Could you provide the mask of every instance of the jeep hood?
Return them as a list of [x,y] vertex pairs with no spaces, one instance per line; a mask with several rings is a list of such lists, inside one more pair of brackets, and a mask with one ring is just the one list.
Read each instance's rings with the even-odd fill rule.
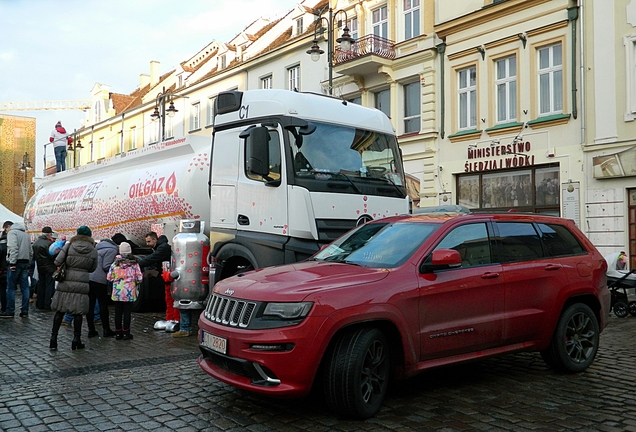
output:
[[391,272],[387,269],[369,268],[349,264],[312,261],[308,261],[283,266],[271,267],[237,275],[219,282],[214,286],[214,292],[221,295],[248,300],[263,301],[301,301],[309,294],[338,288],[366,284],[378,281],[384,278]]

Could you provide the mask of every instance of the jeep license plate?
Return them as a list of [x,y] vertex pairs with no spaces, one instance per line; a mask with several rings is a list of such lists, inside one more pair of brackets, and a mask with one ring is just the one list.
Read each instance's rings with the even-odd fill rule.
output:
[[211,334],[207,332],[203,332],[203,339],[202,344],[206,347],[212,350],[223,354],[227,354],[227,339]]

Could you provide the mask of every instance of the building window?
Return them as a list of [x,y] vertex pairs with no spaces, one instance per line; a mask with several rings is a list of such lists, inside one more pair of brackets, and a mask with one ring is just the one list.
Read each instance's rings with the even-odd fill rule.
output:
[[346,99],[347,101],[348,102],[360,105],[362,105],[361,98],[361,96],[359,95],[357,96],[356,96]]
[[198,101],[197,103],[193,103],[191,106],[190,113],[190,131],[194,131],[200,129],[200,104]]
[[388,39],[388,9],[386,5],[372,11],[372,21],[373,35]]
[[354,17],[349,20],[347,28],[348,26],[350,33],[350,34],[353,39],[357,41],[358,39],[358,22],[357,17]]
[[98,100],[98,101],[95,102],[94,107],[94,123],[99,123],[102,119],[103,111],[102,106],[102,102]]
[[412,83],[403,86],[404,92],[404,133],[420,132],[420,124],[421,106],[420,102],[421,96],[419,81]]
[[538,49],[538,62],[539,68],[538,72],[539,86],[539,115],[548,115],[562,113],[563,107],[563,89],[562,66],[562,45],[560,43]]
[[129,149],[127,150],[132,150],[137,148],[137,138],[138,140],[137,128],[134,126],[130,128],[129,135]]
[[559,193],[559,165],[552,164],[533,168],[527,168],[487,173],[459,175],[457,182],[457,204],[475,210],[507,210],[514,208],[520,211],[546,214],[559,217],[560,206]]
[[383,112],[386,116],[390,118],[391,114],[390,103],[390,91],[388,88],[387,90],[383,90],[375,93],[375,108],[376,108]]
[[149,139],[148,143],[154,143],[158,142],[159,136],[159,129],[161,126],[161,122],[159,121],[155,121],[150,124],[150,128]]
[[102,137],[99,140],[99,159],[104,159],[106,156],[106,150],[105,139],[106,138]]
[[206,125],[209,126],[213,125],[214,121],[214,106],[216,98],[216,97],[213,96],[208,98],[207,109],[207,121]]
[[636,35],[624,36],[625,54],[627,68],[626,71],[627,76],[626,77],[625,89],[626,97],[626,104],[625,121],[634,121],[636,118]]
[[272,75],[271,75],[261,78],[261,89],[272,89]]
[[496,77],[495,81],[496,93],[496,108],[497,114],[496,118],[498,123],[515,121],[517,117],[516,104],[517,106],[516,65],[516,55],[495,61],[495,71]]
[[302,17],[298,19],[297,19],[295,23],[296,25],[296,35],[301,35],[303,32],[304,31],[303,26],[303,19]]
[[221,69],[225,69],[226,67],[226,55],[221,55],[219,59],[220,59],[220,64],[219,68]]
[[165,121],[165,125],[164,134],[165,134],[164,139],[165,140],[169,138],[174,138],[174,126],[173,128],[174,122],[174,117],[172,116],[166,115]]
[[475,128],[477,115],[476,114],[476,66],[471,66],[471,67],[458,71],[458,95],[459,117],[459,129],[468,129]]
[[415,37],[420,35],[420,0],[403,0],[404,15],[405,31],[405,40]]
[[288,76],[288,90],[296,91],[300,91],[300,66],[299,65],[287,68]]

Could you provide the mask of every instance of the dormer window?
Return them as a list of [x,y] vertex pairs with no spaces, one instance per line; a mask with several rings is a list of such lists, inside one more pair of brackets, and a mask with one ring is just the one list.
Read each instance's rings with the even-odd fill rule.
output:
[[301,17],[296,20],[296,35],[300,35],[304,32],[303,23],[303,18]]
[[222,55],[221,57],[220,55],[220,69],[225,69],[226,67],[226,55]]

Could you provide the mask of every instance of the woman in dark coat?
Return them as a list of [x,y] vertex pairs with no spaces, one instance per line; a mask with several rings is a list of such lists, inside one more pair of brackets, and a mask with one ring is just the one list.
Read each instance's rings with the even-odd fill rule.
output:
[[56,312],[54,318],[50,346],[51,351],[57,350],[57,336],[65,313],[73,314],[74,338],[72,342],[72,350],[82,349],[86,346],[81,343],[82,314],[87,314],[89,309],[89,276],[97,267],[98,256],[91,231],[87,226],[82,226],[77,229],[77,235],[71,238],[57,256],[54,264],[59,267],[62,263],[66,262],[66,276],[64,281],[58,282],[51,306]]

